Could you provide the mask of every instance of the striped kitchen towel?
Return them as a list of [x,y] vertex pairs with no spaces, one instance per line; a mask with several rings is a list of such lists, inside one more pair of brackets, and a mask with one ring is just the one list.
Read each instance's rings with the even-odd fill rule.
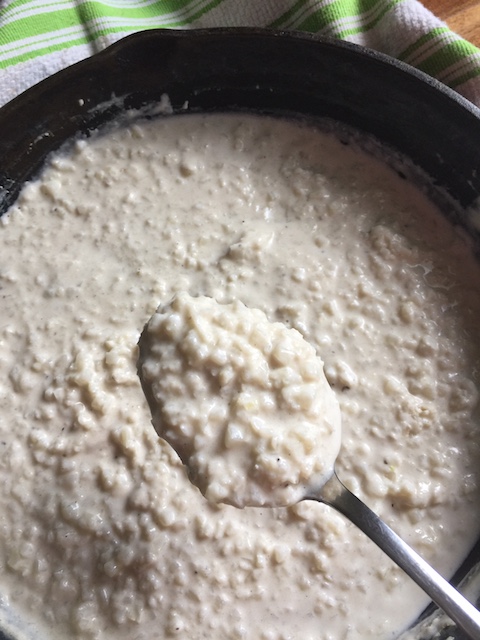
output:
[[0,106],[45,77],[104,48],[124,36],[136,31],[155,28],[182,28],[236,26],[249,26],[301,30],[343,39],[375,49],[407,62],[444,82],[480,106],[480,50],[454,33],[416,0],[112,0],[0,0]]

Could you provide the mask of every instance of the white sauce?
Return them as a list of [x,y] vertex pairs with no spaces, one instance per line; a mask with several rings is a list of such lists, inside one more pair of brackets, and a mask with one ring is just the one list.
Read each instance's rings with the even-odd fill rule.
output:
[[248,308],[239,301],[223,305],[210,298],[179,293],[168,305],[161,306],[149,321],[140,339],[139,375],[152,411],[153,424],[158,434],[171,444],[187,467],[190,479],[211,502],[223,502],[241,508],[248,506],[290,506],[304,498],[308,490],[321,487],[332,475],[341,440],[341,421],[339,404],[324,375],[323,362],[298,331],[277,322],[270,322],[262,311]]
[[241,640],[385,640],[413,619],[427,599],[367,538],[326,505],[305,502],[288,508],[238,510],[227,505],[211,505],[189,482],[180,460],[155,432],[136,372],[137,343],[141,329],[160,303],[166,303],[179,291],[212,297],[223,305],[236,299],[299,331],[324,359],[326,376],[340,403],[343,433],[337,471],[346,484],[445,575],[453,572],[479,532],[479,436],[477,398],[480,301],[478,267],[467,245],[417,192],[391,172],[329,136],[288,123],[239,117],[184,117],[146,122],[76,145],[70,156],[54,158],[41,180],[26,187],[17,204],[1,222],[0,307],[0,565],[2,604],[29,620],[27,632],[34,638]]

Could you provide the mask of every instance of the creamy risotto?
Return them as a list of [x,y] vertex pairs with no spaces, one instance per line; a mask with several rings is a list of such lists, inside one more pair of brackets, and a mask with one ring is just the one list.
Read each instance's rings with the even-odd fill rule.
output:
[[27,621],[26,633],[34,638],[244,640],[386,640],[407,625],[427,602],[425,596],[362,534],[326,505],[304,502],[289,508],[241,510],[208,502],[189,481],[180,459],[154,431],[136,371],[138,337],[149,317],[178,292],[211,297],[224,305],[236,300],[297,331],[324,360],[326,376],[341,406],[343,434],[337,469],[342,480],[443,574],[451,574],[479,534],[478,320],[480,312],[478,267],[468,246],[419,193],[393,172],[332,136],[293,123],[232,115],[165,118],[119,127],[89,141],[77,141],[70,153],[52,159],[41,180],[28,185],[9,214],[1,219],[0,290],[0,417],[0,588],[2,606]]
[[190,479],[210,501],[227,503],[242,508],[246,506],[289,506],[305,497],[307,490],[322,487],[332,474],[340,446],[341,420],[338,400],[325,378],[322,361],[311,346],[297,330],[278,322],[270,322],[262,311],[248,308],[239,301],[221,305],[211,298],[180,293],[169,304],[161,306],[148,322],[139,340],[139,375],[152,412],[154,428],[177,452],[186,466]]

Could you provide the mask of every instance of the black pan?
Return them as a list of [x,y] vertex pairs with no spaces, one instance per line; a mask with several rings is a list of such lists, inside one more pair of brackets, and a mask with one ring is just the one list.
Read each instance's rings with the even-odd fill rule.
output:
[[[329,118],[373,136],[390,148],[406,156],[430,178],[434,196],[442,201],[444,210],[476,235],[464,210],[475,207],[480,191],[480,110],[441,83],[406,65],[381,54],[345,42],[322,39],[311,35],[247,29],[212,29],[196,31],[153,30],[132,35],[91,58],[72,66],[41,82],[0,109],[0,216],[14,202],[23,184],[38,173],[48,155],[74,136],[85,135],[130,110],[141,109],[168,94],[173,112],[242,110],[319,119]],[[457,583],[480,559],[479,543],[454,578]],[[449,627],[438,637],[461,639],[461,633]]]

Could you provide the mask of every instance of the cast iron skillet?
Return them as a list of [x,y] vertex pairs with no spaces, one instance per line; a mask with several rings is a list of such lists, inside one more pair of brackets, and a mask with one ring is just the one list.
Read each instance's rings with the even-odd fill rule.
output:
[[[281,115],[290,114],[312,119],[331,118],[372,136],[408,157],[430,177],[457,222],[467,224],[461,210],[473,206],[480,194],[480,110],[440,83],[404,64],[372,51],[345,42],[322,39],[311,35],[248,29],[210,29],[195,31],[152,30],[127,37],[104,51],[41,82],[0,109],[0,216],[14,202],[23,184],[39,172],[47,156],[71,137],[85,135],[131,109],[136,110],[158,101],[167,93],[174,112],[242,110]],[[454,578],[457,583],[480,558],[479,543]],[[460,633],[449,627],[442,637],[462,638]]]

